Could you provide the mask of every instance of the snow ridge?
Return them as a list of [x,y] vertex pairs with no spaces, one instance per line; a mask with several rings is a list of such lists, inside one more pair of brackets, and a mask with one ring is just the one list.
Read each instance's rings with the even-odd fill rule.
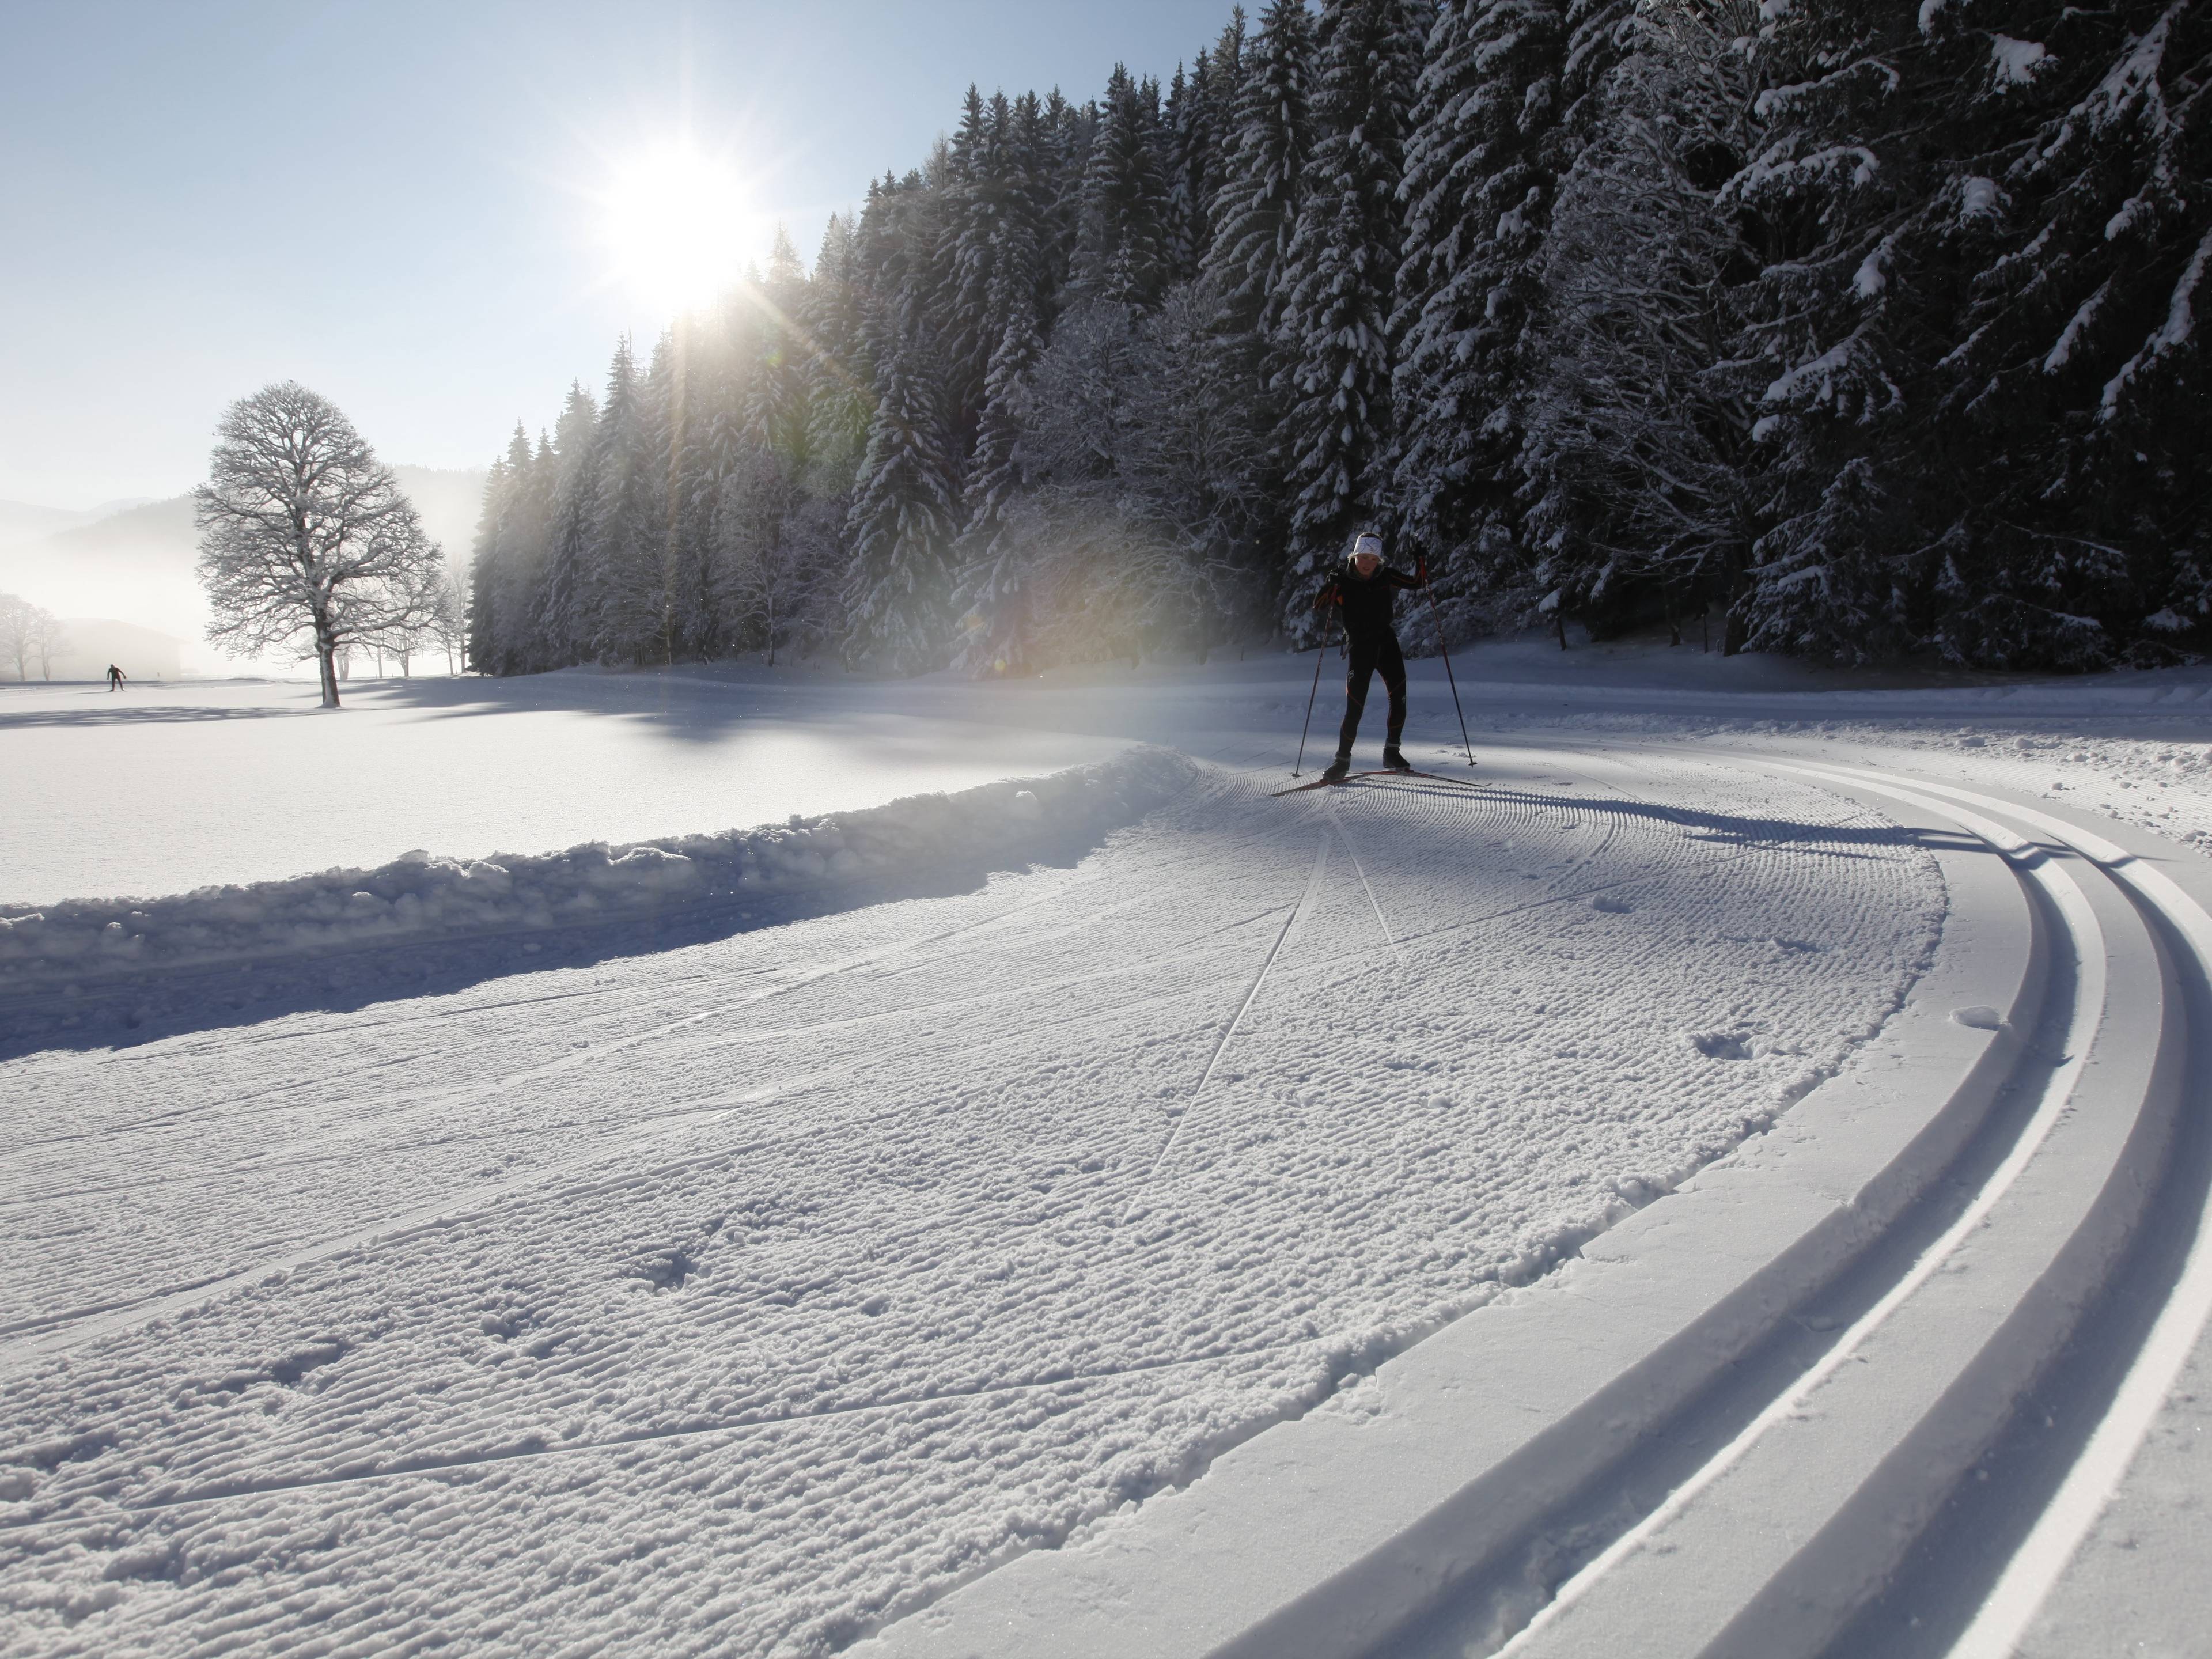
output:
[[173,897],[69,902],[37,909],[0,906],[0,993],[41,989],[58,981],[239,959],[446,939],[616,920],[708,900],[775,896],[937,866],[968,857],[1022,863],[1074,836],[1094,835],[1134,820],[1195,779],[1198,764],[1174,750],[1142,747],[1105,763],[951,793],[914,795],[869,810],[792,818],[786,823],[632,844],[586,843],[559,853],[463,860],[412,851],[374,870],[336,869],[284,880],[205,887]]

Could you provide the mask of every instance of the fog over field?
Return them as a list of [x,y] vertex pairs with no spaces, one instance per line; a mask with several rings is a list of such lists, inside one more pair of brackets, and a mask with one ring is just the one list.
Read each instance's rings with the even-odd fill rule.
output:
[[[297,672],[298,659],[281,655],[240,659],[226,656],[203,638],[209,610],[195,572],[198,550],[191,496],[182,494],[155,501],[111,502],[82,512],[15,501],[0,501],[0,592],[14,593],[61,617],[68,634],[67,648],[52,663],[57,678],[94,678],[113,661],[134,679],[254,672]],[[393,469],[422,520],[425,531],[465,571],[486,474],[483,471],[433,469],[401,465]]]

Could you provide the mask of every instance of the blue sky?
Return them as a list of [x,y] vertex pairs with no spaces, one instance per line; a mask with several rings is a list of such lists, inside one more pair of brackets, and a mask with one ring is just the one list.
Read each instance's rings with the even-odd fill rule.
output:
[[1115,61],[1165,78],[1227,21],[1230,0],[751,3],[405,3],[0,0],[0,499],[81,508],[112,497],[173,495],[199,477],[221,407],[271,379],[298,378],[334,398],[388,459],[446,467],[484,465],[516,418],[550,423],[568,380],[599,380],[618,331],[656,332],[666,302],[618,273],[608,191],[644,157],[684,138],[734,176],[761,240],[781,220],[810,260],[828,214],[855,205],[872,176],[915,165],[955,119],[966,85],[1096,95]]

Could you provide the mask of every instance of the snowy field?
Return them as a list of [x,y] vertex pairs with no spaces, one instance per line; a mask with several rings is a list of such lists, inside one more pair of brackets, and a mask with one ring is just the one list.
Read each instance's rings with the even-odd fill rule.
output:
[[[2201,678],[2151,675],[2085,685],[1860,685],[1677,652],[1547,654],[1512,645],[1462,663],[1480,787],[1397,781],[1283,797],[1311,658],[994,687],[697,673],[363,685],[337,715],[287,683],[0,693],[0,769],[13,781],[0,943],[0,1613],[9,1653],[807,1653],[844,1648],[1042,1548],[1073,1560],[1288,1424],[1376,1411],[1367,1377],[1477,1310],[1541,1295],[1589,1242],[1748,1151],[1881,1039],[1957,931],[1937,835],[1812,763],[1901,771],[2194,841],[2212,832]],[[2123,1545],[2096,1534],[2082,1550],[2163,1559],[2205,1483],[2172,1461],[2201,1424],[2185,1382],[2154,1422]],[[1436,664],[1419,664],[1410,750],[1441,772],[1457,731]],[[2051,1601],[2060,1620],[2102,1606],[2104,1578]]]

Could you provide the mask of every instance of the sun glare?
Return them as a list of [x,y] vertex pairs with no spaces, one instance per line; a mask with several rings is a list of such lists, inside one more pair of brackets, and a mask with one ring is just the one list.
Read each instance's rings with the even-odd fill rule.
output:
[[640,298],[671,313],[702,306],[734,283],[754,250],[752,213],[737,171],[688,149],[667,148],[640,155],[617,171],[606,193],[606,234],[620,281]]

